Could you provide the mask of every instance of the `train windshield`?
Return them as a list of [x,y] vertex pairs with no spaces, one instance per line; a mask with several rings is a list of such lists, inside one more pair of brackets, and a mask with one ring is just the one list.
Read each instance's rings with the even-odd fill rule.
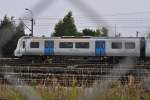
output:
[[25,48],[25,41],[23,41],[23,46],[21,47]]

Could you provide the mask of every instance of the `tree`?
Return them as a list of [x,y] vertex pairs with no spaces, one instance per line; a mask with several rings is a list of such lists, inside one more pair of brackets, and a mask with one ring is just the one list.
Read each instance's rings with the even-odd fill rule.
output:
[[61,20],[56,24],[54,30],[56,31],[51,35],[54,36],[99,36],[103,37],[108,35],[108,29],[104,27],[103,27],[100,29],[93,30],[91,29],[83,29],[81,33],[79,31],[78,33],[76,27],[74,23],[74,18],[72,17],[72,13],[71,11],[62,19],[64,20]]
[[24,26],[22,22],[19,23],[17,27],[12,17],[11,20],[6,16],[5,15],[4,19],[0,25],[0,37],[1,35],[0,39],[1,45],[0,47],[1,51],[1,55],[6,56],[13,56],[14,53],[13,53],[15,49],[19,38],[25,34],[24,30]]
[[95,36],[104,37],[108,35],[108,32],[107,28],[103,27],[101,28],[103,29],[99,29],[99,28],[95,30],[89,29],[84,29],[82,30],[82,34],[85,36]]
[[5,18],[1,21],[0,26],[0,56],[4,55],[2,54],[3,52],[3,48],[6,44],[12,37],[15,33],[15,27],[16,27],[13,22],[13,18],[11,19],[10,19],[6,16],[3,17]]
[[83,29],[82,32],[83,35],[86,36],[95,36],[96,32],[94,30],[90,29]]
[[23,36],[25,35],[24,26],[24,24],[21,20],[20,22],[16,28],[16,34],[15,34],[17,39],[18,39]]
[[0,42],[5,41],[11,37],[15,32],[15,26],[13,22],[13,20],[11,20],[6,16],[3,17],[5,18],[1,21],[0,28],[0,39],[2,41]]
[[104,36],[108,36],[108,29],[104,27],[102,27],[101,32],[102,32],[101,36],[106,37]]
[[96,29],[95,34],[95,36],[99,37],[100,35],[100,38],[102,33],[101,29],[97,28],[99,29]]
[[64,20],[60,20],[55,26],[55,31],[52,36],[73,36],[77,35],[77,31],[76,26],[74,23],[74,18],[72,16],[72,12],[71,11],[62,19]]

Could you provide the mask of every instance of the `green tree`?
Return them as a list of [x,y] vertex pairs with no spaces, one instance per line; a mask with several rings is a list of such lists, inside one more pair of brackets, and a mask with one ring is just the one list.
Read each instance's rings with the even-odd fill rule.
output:
[[108,36],[108,29],[104,27],[102,27],[101,32],[101,36],[106,37],[104,36]]
[[107,28],[103,27],[101,28],[103,29],[99,29],[99,28],[95,30],[89,29],[84,29],[82,30],[82,34],[85,36],[96,36],[103,37],[108,35],[108,31]]
[[86,36],[95,36],[96,32],[94,30],[90,29],[83,29],[82,32],[83,35]]
[[23,22],[21,22],[16,26],[15,22],[14,21],[12,17],[11,20],[6,16],[5,15],[4,19],[0,25],[0,36],[1,34],[0,42],[2,43],[0,47],[1,49],[1,55],[6,56],[13,56],[14,53],[13,53],[15,49],[19,38],[25,34],[24,30],[24,26]]
[[[1,21],[1,24],[0,24],[0,39],[2,43],[4,44],[3,42],[8,39],[11,38],[12,35],[15,33],[15,26],[13,22],[13,19],[10,20],[7,16],[4,16],[4,19]],[[3,42],[2,41],[3,41]]]
[[24,26],[24,24],[21,20],[20,22],[16,28],[16,34],[15,34],[17,39],[18,39],[23,36],[25,35]]
[[5,18],[1,21],[0,26],[0,56],[4,55],[2,54],[3,52],[3,48],[6,44],[12,37],[15,33],[15,27],[16,27],[13,21],[13,18],[11,18],[11,19],[6,16],[3,17]]
[[77,31],[76,26],[74,23],[74,18],[72,16],[72,12],[71,11],[62,19],[64,20],[60,20],[55,26],[55,32],[51,35],[54,36],[73,36],[77,35]]
[[97,36],[101,37],[102,31],[101,33],[101,29],[97,28],[99,29],[96,29],[95,34],[95,36],[99,37]]

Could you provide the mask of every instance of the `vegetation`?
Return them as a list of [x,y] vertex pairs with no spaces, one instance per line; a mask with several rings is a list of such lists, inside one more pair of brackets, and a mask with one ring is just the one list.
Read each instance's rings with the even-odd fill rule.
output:
[[148,92],[144,92],[143,88],[139,85],[138,84],[132,87],[127,86],[129,85],[123,85],[125,86],[120,85],[113,87],[110,89],[109,89],[102,94],[101,96],[97,97],[97,100],[149,100],[150,98],[150,93]]
[[74,23],[74,18],[72,16],[72,12],[71,11],[62,19],[64,20],[60,20],[55,26],[55,33],[54,31],[53,36],[76,36],[77,32],[77,31],[76,27]]
[[[41,95],[42,100],[78,100],[79,97],[83,97],[83,96],[87,95],[87,93],[91,92],[92,88],[86,88],[71,86],[73,87],[63,87],[58,85],[56,86],[51,86],[47,87],[39,85],[40,86],[29,86],[26,88],[33,88],[37,94],[38,93],[40,97]],[[109,89],[102,94],[95,98],[97,99],[94,100],[150,100],[150,92],[144,92],[144,91],[139,84],[134,87],[129,87],[125,85],[117,85],[119,86],[115,86],[110,89]],[[21,95],[13,86],[5,85],[0,85],[0,99],[3,98],[10,100],[26,100],[26,97]]]
[[83,29],[82,32],[83,36],[95,36],[106,37],[108,34],[108,30],[104,27],[101,28],[103,29],[98,29],[94,30],[90,29]]
[[78,32],[76,26],[74,22],[74,18],[72,17],[72,13],[71,11],[62,19],[64,20],[60,20],[55,26],[55,32],[51,35],[54,36],[99,36],[103,37],[108,35],[108,29],[104,27],[94,30],[90,29],[86,29],[88,28],[82,30],[82,32]]
[[0,52],[2,56],[13,56],[13,53],[16,47],[18,40],[21,36],[25,35],[24,29],[24,25],[23,22],[21,22],[17,25],[16,26],[14,19],[13,21],[13,17],[11,17],[11,19],[6,16],[5,16],[1,23],[0,24],[0,46],[1,50],[0,51],[2,52]]

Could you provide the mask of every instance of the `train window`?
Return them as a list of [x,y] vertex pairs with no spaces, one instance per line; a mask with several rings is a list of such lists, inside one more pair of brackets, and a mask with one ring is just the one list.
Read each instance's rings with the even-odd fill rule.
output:
[[30,48],[39,48],[39,42],[31,42],[30,44]]
[[21,47],[25,48],[25,41],[23,41],[23,46]]
[[71,42],[60,42],[59,44],[59,48],[73,48],[73,43]]
[[86,48],[84,49],[89,48],[89,42],[76,42],[75,44],[75,48]]
[[122,47],[122,43],[120,42],[112,42],[112,46],[111,44],[112,49],[121,49]]
[[125,49],[135,49],[135,42],[126,42],[125,45]]

